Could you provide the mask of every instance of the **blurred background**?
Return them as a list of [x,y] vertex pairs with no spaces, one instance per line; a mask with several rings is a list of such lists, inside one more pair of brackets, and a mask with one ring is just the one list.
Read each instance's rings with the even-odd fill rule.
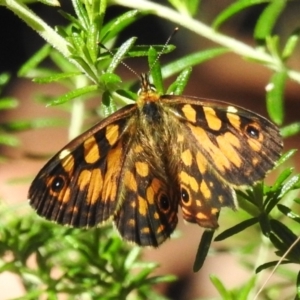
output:
[[[215,274],[221,278],[226,286],[234,287],[248,280],[252,274],[241,263],[244,257],[231,255],[242,241],[237,237],[231,238],[223,244],[213,244],[212,253],[218,251],[217,255],[211,254],[206,261],[203,269],[197,273],[192,272],[193,263],[202,232],[200,227],[180,222],[179,227],[180,237],[169,240],[157,249],[145,249],[144,254],[145,260],[157,262],[160,266],[156,274],[176,274],[180,279],[173,284],[160,286],[161,291],[171,299],[202,299],[219,295],[209,281],[209,274]],[[37,85],[28,80],[17,77],[17,71],[26,60],[44,44],[43,40],[11,12],[0,6],[0,72],[10,72],[13,78],[3,94],[19,98],[19,105],[15,110],[0,111],[0,122],[11,120],[50,116],[65,118],[70,114],[59,108],[47,108],[34,100],[37,95],[44,93],[51,95],[60,95],[66,91],[60,85]],[[265,97],[265,89],[272,72],[263,66],[247,61],[231,52],[206,62],[194,68],[191,79],[184,94],[227,101],[247,108],[266,116]],[[45,159],[31,159],[36,156],[46,156],[57,152],[67,141],[67,129],[59,127],[20,132],[16,135],[21,141],[19,146],[15,148],[0,145],[0,153],[7,158],[0,165],[0,197],[7,204],[19,203],[26,206],[27,193],[30,181],[45,163]],[[116,44],[120,44],[133,35],[138,37],[137,43],[146,45],[163,44],[177,25],[153,16],[145,16],[122,33]],[[262,4],[248,9],[238,14],[223,25],[220,31],[254,46],[253,29],[259,15],[266,5]],[[186,54],[212,47],[213,43],[183,28],[180,30],[171,41],[177,48],[174,52],[161,58],[161,64],[178,58]],[[292,29],[299,28],[300,1],[290,1],[287,5],[284,13],[277,23],[275,31],[283,40],[290,34]],[[300,85],[288,80],[285,92],[285,109],[286,113],[285,124],[300,120]],[[227,7],[232,1],[217,1],[203,0],[196,18],[209,25],[217,14]],[[23,291],[17,279],[12,274],[2,273],[0,277],[0,299],[8,299],[21,296]],[[32,9],[52,26],[66,24],[56,8],[45,7],[41,4],[32,4]],[[133,59],[125,62],[138,73],[148,71],[147,61]],[[234,212],[224,209],[220,221],[221,226],[233,225],[231,217],[242,212]],[[285,140],[285,149],[299,148],[299,135]],[[291,68],[299,70],[300,46],[288,63]],[[113,6],[108,9],[107,20],[126,11],[126,8]],[[69,1],[61,1],[63,10],[73,12]],[[134,76],[125,68],[120,70],[121,78]],[[222,253],[222,247],[229,247],[232,253]],[[293,159],[299,163],[299,153]],[[11,181],[26,178],[16,183]],[[271,183],[273,178],[267,178]],[[167,84],[173,80],[166,80]]]

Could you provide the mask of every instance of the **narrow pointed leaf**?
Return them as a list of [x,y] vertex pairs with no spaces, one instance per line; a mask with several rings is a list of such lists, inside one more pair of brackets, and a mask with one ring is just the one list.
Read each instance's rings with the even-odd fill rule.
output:
[[203,234],[200,241],[197,252],[193,267],[193,271],[196,272],[198,272],[202,267],[207,256],[213,237],[214,233],[214,231],[210,231],[206,230]]
[[285,46],[282,53],[282,57],[285,61],[286,60],[291,57],[294,52],[299,41],[300,29],[297,29],[289,36]]
[[296,135],[300,133],[300,122],[296,122],[285,126],[280,129],[280,134],[285,138]]
[[271,0],[239,0],[241,1],[236,1],[233,3],[229,5],[217,16],[213,22],[213,26],[216,30],[226,21],[237,14],[238,12],[242,11],[248,7],[263,3],[269,2]]
[[151,76],[152,74],[153,83],[158,92],[158,93],[163,94],[164,92],[163,79],[162,75],[160,61],[159,63],[158,57],[159,53],[157,53],[156,49],[152,47],[149,48],[148,57],[148,62],[150,70]]
[[287,2],[286,0],[276,0],[274,1],[270,1],[269,4],[261,14],[255,27],[254,35],[257,40],[263,40],[267,37],[272,35],[272,33],[275,23],[285,7]]
[[137,39],[134,37],[129,39],[124,43],[123,43],[114,56],[110,64],[107,69],[107,73],[113,73],[116,68],[124,58],[124,57],[129,50],[133,45]]
[[220,241],[232,236],[244,230],[249,227],[254,225],[258,223],[258,219],[257,217],[253,217],[255,218],[248,219],[226,230],[221,233],[215,237],[214,241]]
[[57,98],[48,104],[47,106],[54,106],[65,103],[75,98],[80,97],[87,94],[98,90],[98,86],[96,85],[91,85],[85,87],[73,90]]
[[181,72],[174,82],[171,84],[167,91],[167,94],[181,95],[183,92],[187,84],[191,74],[193,68],[189,67],[187,68]]
[[185,69],[199,64],[209,60],[226,53],[230,51],[229,50],[225,48],[211,48],[213,49],[206,50],[188,55],[183,58],[177,60],[164,66],[162,69],[163,78],[167,78],[171,76],[180,72]]
[[273,74],[267,87],[267,109],[270,117],[276,124],[280,125],[283,123],[284,117],[284,100],[283,100],[286,81],[287,79],[287,74],[285,70],[283,70],[283,71]]

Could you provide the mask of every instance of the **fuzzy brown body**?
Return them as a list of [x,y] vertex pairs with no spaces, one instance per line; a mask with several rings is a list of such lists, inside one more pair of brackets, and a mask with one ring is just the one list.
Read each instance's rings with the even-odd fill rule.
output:
[[221,207],[228,206],[235,209],[235,193],[233,188],[251,184],[264,178],[265,174],[279,157],[282,147],[282,140],[276,126],[264,118],[252,112],[226,103],[190,97],[169,95],[159,96],[150,86],[146,77],[142,77],[142,90],[136,104],[129,105],[119,110],[71,142],[49,161],[36,177],[29,191],[30,202],[40,215],[60,223],[80,227],[96,226],[110,219],[114,222],[122,237],[143,246],[159,246],[176,228],[178,206],[182,207],[184,219],[204,227],[214,229],[218,226],[217,217]]

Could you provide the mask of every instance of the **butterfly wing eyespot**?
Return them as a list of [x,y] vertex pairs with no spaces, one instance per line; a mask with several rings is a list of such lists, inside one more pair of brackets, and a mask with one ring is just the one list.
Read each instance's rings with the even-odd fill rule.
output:
[[56,176],[52,178],[51,179],[50,186],[49,188],[52,193],[55,194],[59,193],[64,187],[66,184],[65,178],[63,176],[59,175],[60,176]]
[[161,210],[167,212],[170,208],[171,206],[169,197],[165,194],[161,194],[160,196],[159,194],[158,200],[159,206]]
[[261,132],[261,128],[256,123],[252,123],[245,126],[245,132],[248,137],[257,140],[261,140],[263,138],[263,134]]
[[181,198],[184,204],[185,204],[189,203],[190,199],[190,196],[187,189],[183,187],[181,189]]

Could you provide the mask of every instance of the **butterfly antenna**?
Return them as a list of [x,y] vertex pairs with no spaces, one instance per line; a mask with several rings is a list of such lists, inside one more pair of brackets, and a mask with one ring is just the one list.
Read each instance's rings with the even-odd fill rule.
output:
[[151,67],[150,65],[150,69],[148,73],[150,73],[153,67],[157,62],[160,58],[164,52],[166,48],[169,44],[171,40],[178,31],[179,29],[179,27],[176,27],[168,38],[165,43],[162,49],[157,56],[157,57],[153,63]]
[[[168,38],[163,46],[162,50],[159,53],[157,57],[150,68],[147,74],[142,74],[140,75],[124,62],[122,61],[120,61],[121,64],[134,74],[140,79],[141,83],[141,89],[145,91],[148,90],[152,89],[152,87],[149,81],[149,75],[153,67],[157,62],[158,61],[168,45],[170,41],[178,31],[180,27],[176,27]],[[100,43],[100,46],[110,53],[113,58],[114,54],[114,53],[104,45]]]
[[[125,67],[139,78],[140,78],[139,74],[133,69],[123,61],[121,60],[120,59],[120,63]],[[114,54],[114,53],[104,45],[100,43],[100,46],[106,50],[113,58]]]

